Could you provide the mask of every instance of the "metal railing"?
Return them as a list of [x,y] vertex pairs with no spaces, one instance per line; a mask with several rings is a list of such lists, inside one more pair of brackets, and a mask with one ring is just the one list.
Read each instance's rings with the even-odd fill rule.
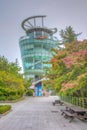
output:
[[60,96],[61,100],[63,100],[64,101],[72,104],[78,106],[85,108],[87,108],[87,98],[74,97],[70,96]]

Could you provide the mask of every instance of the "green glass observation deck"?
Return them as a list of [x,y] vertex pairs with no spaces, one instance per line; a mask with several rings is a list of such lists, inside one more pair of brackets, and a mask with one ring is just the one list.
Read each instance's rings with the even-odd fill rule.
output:
[[22,28],[25,30],[26,34],[26,35],[20,38],[19,43],[21,54],[23,66],[24,71],[25,75],[25,77],[29,79],[30,78],[34,78],[35,76],[39,76],[38,77],[43,75],[45,71],[46,68],[51,67],[51,64],[48,62],[51,60],[52,56],[52,48],[56,48],[56,45],[58,41],[56,37],[53,36],[53,34],[57,32],[57,28],[49,29],[48,28],[44,26],[44,20],[45,16],[32,16],[34,17],[30,17],[26,19],[22,22]]

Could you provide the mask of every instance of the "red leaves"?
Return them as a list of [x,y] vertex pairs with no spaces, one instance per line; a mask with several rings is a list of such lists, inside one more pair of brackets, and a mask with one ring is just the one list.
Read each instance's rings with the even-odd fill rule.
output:
[[69,83],[63,83],[62,86],[63,86],[61,90],[61,91],[65,91],[69,89],[71,89],[77,87],[78,83],[76,82],[71,82],[73,83],[67,82]]
[[63,59],[63,61],[67,67],[68,68],[72,67],[72,65],[76,64],[74,65],[81,63],[79,62],[85,61],[85,60],[87,57],[87,50],[81,50],[83,51],[73,52],[68,56]]
[[52,58],[51,63],[57,63],[58,60],[54,58]]
[[69,68],[73,65],[74,62],[73,59],[67,56],[67,57],[63,59],[64,62],[68,69]]

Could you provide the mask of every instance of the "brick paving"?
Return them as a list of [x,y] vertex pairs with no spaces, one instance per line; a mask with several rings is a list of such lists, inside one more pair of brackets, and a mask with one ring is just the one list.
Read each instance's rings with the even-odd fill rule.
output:
[[13,110],[8,114],[0,118],[0,130],[87,130],[87,122],[83,122],[76,119],[72,121],[74,122],[69,123],[69,120],[64,118],[61,114],[60,109],[65,106],[57,106],[59,105],[53,106],[52,104],[53,100],[58,97],[53,97],[49,96],[51,97],[32,97],[26,98],[26,99],[16,103],[12,103],[12,108]]

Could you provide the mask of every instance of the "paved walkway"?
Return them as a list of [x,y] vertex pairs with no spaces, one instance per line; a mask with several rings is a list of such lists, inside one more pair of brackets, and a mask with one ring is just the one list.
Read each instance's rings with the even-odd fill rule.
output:
[[[7,115],[0,118],[0,130],[87,130],[87,122],[85,122],[85,123],[81,121],[76,119],[71,123],[69,123],[69,120],[64,118],[65,117],[61,116],[61,111],[60,113],[61,106],[55,105],[57,106],[53,106],[52,103],[52,101],[55,100],[56,97],[29,97],[31,98],[26,98],[26,99],[17,103],[13,103],[12,106],[13,110],[8,114]],[[63,105],[62,107],[64,107]]]

